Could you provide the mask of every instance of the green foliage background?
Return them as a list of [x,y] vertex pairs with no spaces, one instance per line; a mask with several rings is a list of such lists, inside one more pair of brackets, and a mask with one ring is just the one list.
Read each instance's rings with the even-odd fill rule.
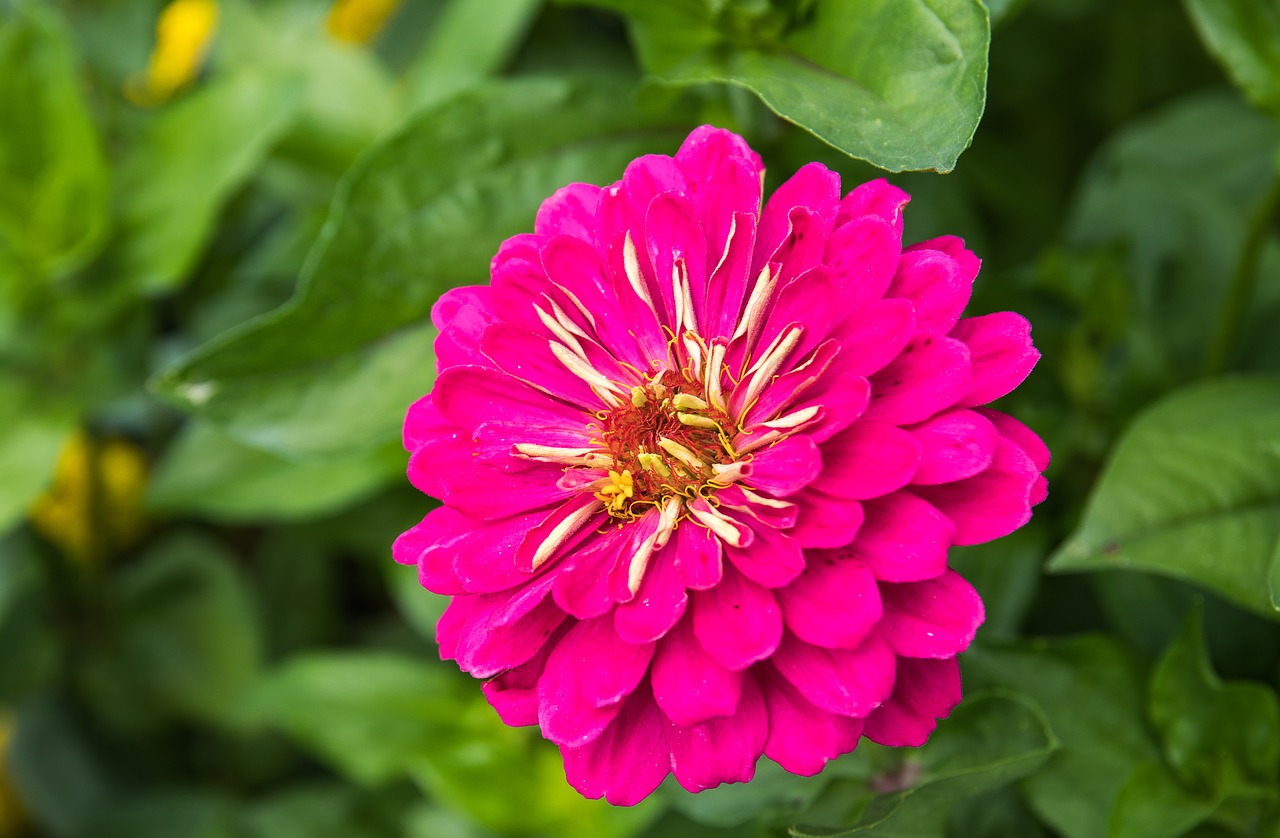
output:
[[[200,79],[164,105],[141,109],[122,93],[151,50],[160,0],[0,0],[0,750],[0,834],[66,838],[622,836],[1280,836],[1280,2],[1262,0],[408,0],[371,47],[340,45],[325,34],[321,0],[223,0],[217,38]],[[847,186],[885,173],[912,194],[907,238],[960,233],[985,260],[971,313],[1013,309],[1029,316],[1044,360],[1006,407],[1042,434],[1054,452],[1049,499],[1020,533],[955,553],[954,563],[982,591],[989,617],[963,662],[967,699],[920,751],[892,751],[865,744],[816,778],[795,778],[762,761],[756,781],[691,796],[670,784],[634,810],[583,800],[566,786],[557,752],[532,731],[501,726],[472,681],[436,658],[431,637],[443,603],[389,558],[390,540],[424,513],[428,502],[405,485],[397,432],[405,406],[432,386],[430,303],[448,286],[481,283],[501,239],[530,227],[539,201],[567,181],[610,182],[639,153],[670,153],[702,121],[741,131],[764,156],[771,186],[811,159],[840,170]],[[91,548],[78,554],[28,517],[77,427],[90,438],[82,520]],[[140,512],[113,507],[96,452],[121,437],[139,447],[150,470]],[[142,515],[141,537],[114,538],[113,515]]]

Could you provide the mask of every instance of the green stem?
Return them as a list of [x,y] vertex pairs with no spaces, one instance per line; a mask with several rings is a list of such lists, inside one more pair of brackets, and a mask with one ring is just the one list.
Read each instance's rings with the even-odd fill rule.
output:
[[1207,352],[1205,372],[1208,377],[1225,371],[1237,336],[1240,332],[1257,284],[1258,270],[1273,218],[1280,203],[1280,176],[1278,176],[1253,214],[1238,262],[1219,318],[1216,332]]

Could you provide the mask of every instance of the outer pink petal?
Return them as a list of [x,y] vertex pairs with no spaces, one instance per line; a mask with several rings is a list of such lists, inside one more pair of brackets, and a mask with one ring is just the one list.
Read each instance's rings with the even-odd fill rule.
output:
[[[423,448],[410,459],[410,471],[420,474],[430,471],[437,474],[439,484],[438,497],[468,517],[478,521],[492,520],[535,509],[542,509],[567,500],[572,493],[556,485],[562,471],[545,463],[534,468],[503,473],[479,462],[468,453],[465,458],[443,457],[438,450]],[[501,492],[494,491],[495,484],[501,484]],[[446,469],[451,469],[451,474],[441,474]]]
[[922,446],[911,434],[893,425],[863,419],[823,443],[822,448],[823,472],[812,484],[815,489],[834,496],[858,500],[873,498],[890,493],[904,486],[912,480],[921,457]]
[[862,505],[858,502],[825,494],[809,487],[789,499],[798,506],[799,512],[796,525],[788,533],[805,548],[821,548],[840,547],[852,543],[861,528],[864,518]]
[[537,725],[538,717],[537,683],[545,668],[546,662],[558,639],[569,628],[566,622],[547,641],[535,655],[524,663],[500,673],[482,684],[483,692],[504,723],[513,726]]
[[570,372],[552,352],[552,342],[543,336],[506,323],[497,323],[487,329],[480,343],[482,352],[496,367],[517,380],[588,413],[604,408],[600,398],[582,378]]
[[1043,471],[1050,465],[1050,451],[1037,434],[1020,421],[1002,412],[987,408],[976,408],[975,412],[987,418],[1004,438],[1008,439],[1022,449],[1031,459],[1037,469]]
[[971,389],[973,378],[968,348],[963,342],[944,337],[916,336],[896,359],[872,377],[872,400],[864,416],[899,425],[922,421],[955,404]]
[[882,617],[881,599],[874,575],[862,562],[842,556],[836,551],[809,551],[807,569],[797,580],[777,593],[787,628],[801,639],[813,645],[828,648],[853,648],[859,645]]
[[979,474],[961,481],[935,486],[922,486],[912,489],[945,514],[955,525],[954,544],[978,544],[1009,534],[1030,520],[1033,491],[1041,477],[1030,458],[1020,447],[1002,438],[999,442],[991,466]]
[[648,692],[647,685],[642,684],[625,702],[613,723],[593,740],[579,747],[562,747],[568,782],[585,797],[595,799],[603,796],[611,804],[617,806],[635,805],[653,792],[671,770],[671,759],[664,728],[666,723]]
[[636,688],[647,669],[654,650],[653,644],[629,644],[617,636],[610,616],[577,622],[559,642],[550,656],[538,685],[540,726],[545,737],[565,747],[578,747],[597,737],[618,714],[624,700]]
[[640,586],[634,598],[618,606],[615,612],[615,628],[620,637],[627,642],[639,644],[654,641],[664,636],[685,612],[688,598],[676,561],[675,549],[669,546],[652,555]]
[[785,636],[772,660],[777,669],[812,703],[833,713],[860,718],[866,716],[888,698],[893,690],[896,658],[885,640],[873,632],[855,649],[825,649],[806,643],[789,633]]
[[824,261],[838,290],[838,298],[843,311],[857,311],[884,296],[896,272],[901,251],[901,229],[873,215],[854,219],[837,229],[827,241]]
[[768,261],[772,261],[774,252],[784,243],[791,233],[791,210],[796,207],[804,207],[822,219],[825,226],[824,237],[834,224],[839,198],[839,175],[816,162],[802,167],[773,193],[766,203],[761,217],[755,257],[750,276],[756,276]]
[[800,545],[784,533],[767,526],[753,527],[755,535],[750,544],[740,548],[726,543],[725,552],[736,568],[749,579],[767,588],[778,588],[792,582],[805,568],[805,558]]
[[685,727],[669,723],[666,727],[667,739],[671,752],[673,773],[686,790],[696,792],[728,782],[747,782],[754,776],[755,766],[766,744],[769,727],[767,710],[754,679],[748,675],[743,681],[741,698],[733,717],[715,718],[695,726]]
[[955,528],[950,519],[926,501],[908,492],[898,492],[863,504],[865,520],[856,540],[850,548],[851,554],[866,562],[877,578],[884,581],[901,582],[933,578],[944,572],[947,566],[947,555]]
[[807,776],[816,774],[823,769],[828,761],[854,749],[863,729],[863,720],[828,712],[812,704],[788,681],[776,673],[759,677],[768,712],[770,731],[764,754],[791,773]]
[[441,435],[455,435],[459,429],[441,415],[434,405],[431,395],[428,393],[414,402],[407,410],[402,435],[403,447],[411,452]]
[[[461,669],[478,678],[487,678],[525,662],[536,654],[565,620],[565,616],[544,593],[550,588],[543,583],[533,583],[517,594],[494,594],[477,597],[456,597],[437,626],[437,636],[442,656],[456,659]],[[463,621],[457,623],[449,611],[464,608],[463,600],[475,599],[461,615]]]
[[[473,521],[445,506],[429,514],[418,527],[429,528],[436,534],[424,533],[427,538],[420,542],[407,542],[419,547],[418,562],[421,582],[436,593],[453,594],[464,592],[485,593],[504,590],[528,580],[529,574],[518,569],[514,560],[516,550],[525,533],[544,513],[537,512],[486,522]],[[463,591],[456,590],[455,585],[462,587]]]
[[894,692],[888,701],[868,717],[864,733],[868,739],[889,747],[920,747],[936,727],[936,720],[947,717],[962,698],[960,670],[956,659],[928,660],[904,658],[898,661],[898,677]]
[[438,376],[433,393],[433,402],[444,417],[466,431],[471,431],[481,424],[497,417],[534,426],[543,425],[574,429],[585,427],[591,420],[582,411],[547,396],[496,370],[472,366],[461,366],[446,370]]
[[1000,437],[994,425],[979,413],[969,410],[953,410],[939,415],[910,429],[915,438],[920,441],[923,450],[920,465],[913,480],[917,484],[935,484],[951,482],[973,476],[990,466]]
[[535,222],[535,233],[546,236],[562,234],[588,241],[594,240],[594,224],[601,191],[599,186],[582,183],[571,183],[558,190],[543,202],[538,211]]
[[834,332],[843,349],[837,366],[848,375],[869,376],[883,369],[902,352],[916,332],[914,305],[908,300],[899,298],[872,301],[849,316]]
[[577,619],[589,619],[604,614],[613,608],[615,604],[609,588],[610,573],[623,557],[622,550],[630,541],[624,529],[613,528],[602,534],[588,536],[555,570],[552,593],[557,605]]
[[454,366],[465,365],[491,366],[491,362],[479,351],[479,343],[485,329],[495,322],[491,313],[474,306],[464,306],[452,316],[446,328],[442,329],[433,344],[438,370],[443,370]]
[[979,272],[982,263],[966,246],[962,239],[953,235],[944,235],[935,238],[919,242],[905,247],[903,251],[912,252],[922,250],[928,250],[939,251],[952,257],[959,265],[961,270],[969,279],[970,283],[975,279]]
[[917,325],[922,334],[945,335],[954,327],[970,298],[974,276],[967,273],[957,261],[947,254],[939,251],[913,249],[902,254],[894,280],[888,291],[889,296],[911,299],[915,308]]
[[1031,343],[1029,322],[1023,316],[1010,312],[1001,312],[961,320],[951,332],[951,337],[964,342],[969,347],[973,366],[973,388],[959,401],[962,406],[983,405],[1010,392],[1024,380],[1038,361],[1040,354]]
[[730,669],[739,670],[767,657],[775,651],[783,633],[781,613],[774,596],[769,590],[751,581],[727,566],[721,583],[716,587],[693,594],[693,626],[695,634],[705,651],[722,665]]
[[919,658],[950,658],[968,647],[985,616],[984,607],[980,597],[970,584],[954,571],[949,570],[935,579],[903,584],[881,583],[880,589],[885,611],[880,631],[898,655]]
[[842,201],[839,210],[839,222],[843,223],[865,215],[877,216],[895,228],[900,234],[903,226],[903,210],[911,198],[906,192],[890,184],[885,179],[879,178],[860,185],[849,192]]
[[654,267],[655,277],[661,297],[674,325],[675,295],[673,272],[682,265],[688,277],[695,319],[706,294],[708,273],[706,236],[688,200],[680,193],[663,193],[654,198],[647,210],[644,242],[636,242],[637,247],[647,246],[649,258]]
[[654,657],[650,676],[655,699],[665,715],[678,725],[696,725],[715,717],[730,716],[737,710],[744,672],[725,668],[704,651],[694,634],[691,619],[685,619],[662,640]]

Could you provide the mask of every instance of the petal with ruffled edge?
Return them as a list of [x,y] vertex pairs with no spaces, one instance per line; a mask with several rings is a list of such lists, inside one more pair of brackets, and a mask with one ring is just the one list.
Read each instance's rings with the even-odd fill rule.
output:
[[968,647],[985,616],[983,603],[976,590],[955,571],[949,570],[935,579],[911,583],[880,583],[880,593],[884,606],[884,615],[879,631],[898,655],[920,658],[937,658],[952,657]]
[[769,736],[763,753],[789,772],[804,776],[816,775],[831,760],[854,749],[863,729],[863,720],[829,712],[816,706],[785,678],[775,672],[759,677],[769,717]]
[[1032,491],[1041,476],[1030,457],[1018,446],[1002,438],[999,442],[991,465],[979,474],[963,480],[935,486],[919,486],[912,489],[949,518],[955,525],[954,543],[962,545],[982,543],[1006,535],[1020,527],[1030,519]]
[[801,639],[816,646],[831,648],[852,648],[859,645],[880,620],[882,613],[880,594],[874,576],[866,565],[855,559],[844,557],[835,551],[810,551],[807,569],[794,583],[776,592],[786,626]]
[[749,580],[730,567],[726,567],[720,584],[708,590],[696,592],[692,597],[693,631],[706,652],[720,664],[730,669],[740,670],[774,653],[783,633],[781,612],[773,595],[769,590]]
[[888,701],[867,718],[863,734],[870,740],[889,747],[918,747],[923,745],[936,727],[937,720],[948,716],[962,698],[960,671],[956,658],[936,660],[904,658],[898,661],[898,677],[893,694]]
[[947,553],[955,528],[950,518],[926,501],[909,492],[902,491],[863,503],[864,521],[856,539],[850,547],[850,553],[865,562],[878,579],[895,582],[915,581],[939,576],[947,568]]
[[768,739],[769,722],[766,707],[753,677],[749,674],[743,679],[741,696],[736,710],[732,716],[715,718],[694,726],[684,727],[669,722],[666,727],[667,739],[671,752],[673,773],[680,784],[688,791],[695,792],[727,782],[748,782],[754,775],[755,767]]
[[655,699],[667,717],[678,725],[697,725],[712,718],[732,715],[737,710],[744,672],[726,668],[706,653],[694,635],[691,619],[686,618],[667,635],[656,650],[650,675]]
[[808,644],[789,632],[784,637],[772,659],[779,672],[813,704],[830,712],[853,717],[865,717],[889,697],[893,689],[896,657],[886,641],[873,632],[858,647],[850,649],[828,649]]
[[961,407],[983,405],[1009,393],[1026,379],[1041,355],[1031,343],[1029,322],[1023,316],[1010,312],[1000,312],[961,320],[950,333],[951,337],[965,343],[971,354],[973,369],[972,389],[960,400]]
[[647,797],[671,771],[671,756],[664,729],[666,723],[648,690],[647,684],[641,684],[624,703],[613,722],[593,740],[578,747],[561,747],[568,782],[585,797],[595,799],[603,797],[614,806],[632,806]]

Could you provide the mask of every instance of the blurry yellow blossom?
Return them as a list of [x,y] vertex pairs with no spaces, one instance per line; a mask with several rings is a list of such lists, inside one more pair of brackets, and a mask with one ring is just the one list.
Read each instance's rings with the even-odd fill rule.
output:
[[25,813],[12,787],[7,773],[6,764],[7,752],[13,731],[12,717],[0,709],[0,838],[20,835],[26,822]]
[[127,547],[138,538],[142,529],[141,504],[146,478],[146,464],[141,450],[128,441],[118,438],[91,440],[83,433],[78,433],[62,449],[56,468],[52,487],[33,505],[30,516],[32,525],[39,533],[74,559],[86,562],[96,559],[105,549]]
[[218,25],[219,9],[217,0],[172,0],[162,11],[157,21],[156,43],[150,56],[146,70],[130,80],[125,89],[126,94],[130,100],[142,105],[159,104],[193,81],[204,63]]
[[336,0],[330,9],[327,20],[327,27],[330,34],[340,41],[357,44],[366,44],[375,39],[398,6],[400,0]]

